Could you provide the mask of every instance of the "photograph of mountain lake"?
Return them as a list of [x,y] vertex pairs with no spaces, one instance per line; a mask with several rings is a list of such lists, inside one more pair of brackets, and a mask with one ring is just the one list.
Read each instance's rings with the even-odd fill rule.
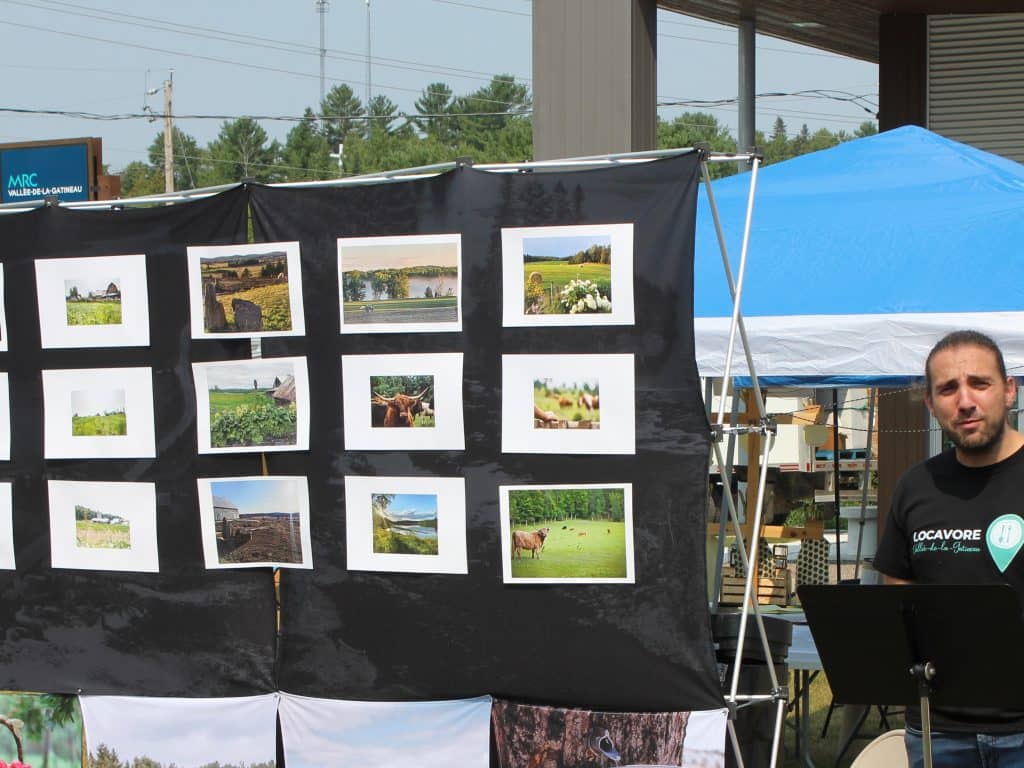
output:
[[449,325],[459,323],[459,235],[447,236],[339,239],[339,269],[341,273],[342,325],[414,324]]
[[386,553],[422,555],[438,555],[437,496],[433,494],[374,494],[370,496],[373,519],[373,553],[378,554]]

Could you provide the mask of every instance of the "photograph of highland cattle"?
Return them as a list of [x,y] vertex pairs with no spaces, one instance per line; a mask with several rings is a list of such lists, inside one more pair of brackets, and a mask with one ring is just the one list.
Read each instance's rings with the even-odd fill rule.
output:
[[88,278],[64,279],[67,324],[71,326],[82,325],[118,325],[122,323],[122,310],[120,278],[98,275]]
[[524,237],[522,241],[524,278],[523,306],[525,314],[569,314],[608,313],[612,311],[612,290],[611,269],[612,249],[610,235],[581,235],[564,234],[542,237]]
[[378,554],[385,553],[423,555],[438,555],[438,503],[436,494],[374,493],[371,497],[373,521],[373,553]]
[[188,248],[193,338],[229,335],[251,337],[304,334],[298,243],[264,243],[262,244]]
[[247,477],[243,478],[199,479],[199,487],[206,568],[252,566],[310,567],[308,514],[308,490],[305,477]]
[[338,239],[338,254],[341,295],[341,333],[414,331],[456,331],[461,329],[460,299],[460,235],[433,235],[427,236],[360,238]]
[[505,486],[500,488],[501,520],[504,535],[503,560],[505,581],[511,583],[633,583],[633,565],[631,487],[627,485],[544,486]]
[[223,453],[235,451],[291,450],[302,449],[308,445],[308,379],[304,358],[264,358],[259,360],[214,362],[193,364],[197,403],[197,433],[200,453]]
[[560,379],[547,378],[533,380],[533,425],[535,429],[600,429],[599,379]]
[[419,376],[370,376],[370,390],[371,424],[373,428],[430,428],[435,427],[434,392],[434,375],[421,375]]

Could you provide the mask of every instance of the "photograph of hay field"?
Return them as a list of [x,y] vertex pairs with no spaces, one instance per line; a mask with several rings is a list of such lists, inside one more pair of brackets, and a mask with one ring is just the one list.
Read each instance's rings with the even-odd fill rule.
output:
[[85,279],[68,279],[64,281],[67,326],[98,325],[120,325],[122,321],[122,300],[119,278],[109,278],[100,277]]
[[534,406],[533,425],[535,429],[562,429],[569,428],[600,429],[600,419],[599,381],[595,379],[566,380],[546,378],[534,380],[533,385],[534,392],[533,397]]
[[409,554],[414,555],[438,555],[438,541],[437,496],[433,494],[383,494],[373,493],[371,497],[371,510],[373,517],[373,553]]
[[542,237],[524,237],[522,241],[524,278],[524,313],[529,314],[565,314],[611,312],[612,290],[611,263],[611,235],[561,235]]
[[627,545],[627,517],[625,491],[622,487],[592,487],[508,490],[508,506],[510,538],[506,545],[513,579],[539,579],[552,580],[627,579],[630,571],[626,562],[633,557]]
[[112,514],[108,515],[85,506],[75,504],[75,523],[76,547],[84,548],[131,549],[130,523],[122,517]]
[[126,436],[128,432],[125,392],[123,389],[100,390],[84,390],[72,391],[70,396],[72,417],[71,432],[72,437],[97,437]]
[[228,366],[209,366],[206,373],[209,405],[210,443],[213,448],[296,445],[297,440],[297,412],[294,367],[291,363],[282,363],[275,369],[270,368],[265,360],[255,364],[240,363]]
[[369,238],[370,242],[344,239],[339,241],[339,269],[341,276],[342,328],[347,325],[408,324],[457,324],[459,320],[459,243],[456,235],[444,242],[416,242],[417,238]]
[[293,326],[289,290],[288,260],[286,251],[270,251],[262,253],[245,252],[199,258],[203,308],[203,327],[206,333],[263,332],[291,331]]

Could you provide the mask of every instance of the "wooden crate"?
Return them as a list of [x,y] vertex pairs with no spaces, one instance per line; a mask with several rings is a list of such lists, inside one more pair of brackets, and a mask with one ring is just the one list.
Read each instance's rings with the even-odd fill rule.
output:
[[[793,574],[787,569],[777,569],[774,576],[769,578],[762,577],[757,580],[757,599],[759,604],[768,604],[784,606],[789,605],[790,596],[793,591]],[[742,605],[746,579],[729,574],[724,571],[720,602],[724,606]]]

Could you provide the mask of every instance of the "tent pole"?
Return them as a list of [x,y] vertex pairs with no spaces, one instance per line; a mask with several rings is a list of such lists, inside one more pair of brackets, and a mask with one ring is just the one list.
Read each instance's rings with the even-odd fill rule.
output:
[[877,388],[870,388],[869,393],[869,405],[866,449],[864,470],[862,477],[860,522],[856,555],[854,578],[859,580],[862,548],[865,526],[867,504],[871,480],[872,443],[877,392]]
[[842,579],[842,570],[840,532],[840,458],[838,392],[838,388],[832,388],[833,442],[833,480],[834,488],[833,493],[835,522],[834,526],[836,541],[836,565],[837,569],[836,584],[840,583]]

